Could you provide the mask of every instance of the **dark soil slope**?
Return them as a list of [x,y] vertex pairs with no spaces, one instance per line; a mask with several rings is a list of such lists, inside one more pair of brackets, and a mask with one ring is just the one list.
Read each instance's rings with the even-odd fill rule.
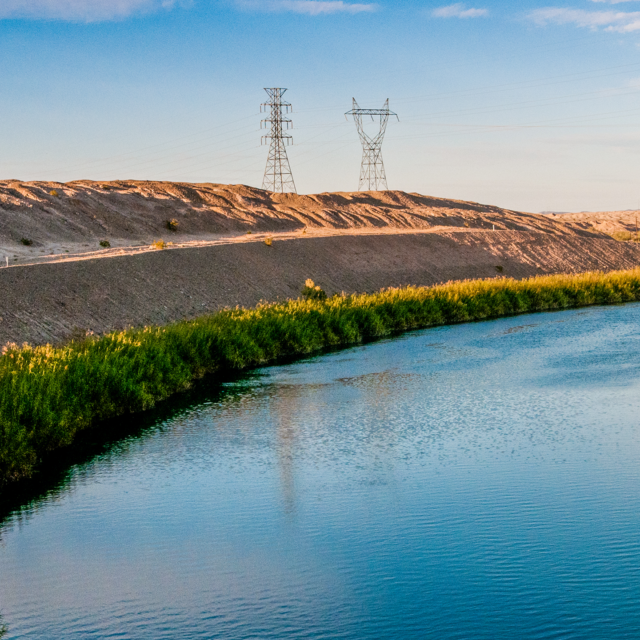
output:
[[623,269],[640,265],[640,247],[634,244],[583,237],[573,234],[556,235],[537,231],[445,231],[426,233],[407,232],[395,234],[306,237],[274,241],[270,247],[261,242],[231,243],[211,246],[148,252],[134,255],[23,266],[0,269],[0,345],[9,341],[39,343],[64,341],[76,328],[101,333],[127,326],[169,322],[229,306],[253,305],[260,301],[297,297],[306,278],[312,278],[329,293],[374,291],[384,287],[407,285],[427,285],[454,279],[510,276],[518,278],[544,273]]

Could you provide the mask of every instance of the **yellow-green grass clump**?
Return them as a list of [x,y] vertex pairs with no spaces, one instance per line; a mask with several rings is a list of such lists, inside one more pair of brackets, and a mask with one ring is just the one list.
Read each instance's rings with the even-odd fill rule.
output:
[[635,233],[628,231],[618,231],[608,234],[613,238],[621,242],[633,242],[637,243],[640,242],[640,236],[636,231]]
[[74,340],[64,347],[6,345],[0,358],[0,485],[31,475],[43,457],[71,443],[78,432],[109,418],[154,407],[155,403],[189,387],[193,381],[211,372],[222,373],[262,365],[285,356],[310,354],[324,348],[354,344],[405,330],[499,317],[514,314],[640,300],[640,268],[629,271],[534,277],[526,280],[500,279],[454,282],[432,287],[387,289],[373,294],[342,295],[323,299],[296,300],[275,304],[262,304],[252,309],[231,309],[162,327],[149,327]]

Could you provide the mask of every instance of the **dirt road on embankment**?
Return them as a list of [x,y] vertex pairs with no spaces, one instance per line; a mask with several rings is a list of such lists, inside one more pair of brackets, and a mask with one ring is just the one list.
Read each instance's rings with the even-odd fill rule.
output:
[[[78,329],[101,333],[129,326],[166,323],[226,307],[297,297],[306,278],[312,278],[329,293],[374,291],[384,287],[432,284],[455,279],[501,277],[521,278],[536,274],[623,269],[640,265],[640,247],[545,216],[515,212],[480,204],[440,199],[400,192],[333,194],[310,196],[278,195],[240,186],[136,182],[23,183],[0,181],[0,259],[11,266],[0,268],[0,342],[59,343]],[[156,250],[151,243],[161,238],[174,244]],[[173,219],[177,224],[175,232],[165,225]],[[110,248],[99,247],[99,240],[108,240]],[[272,237],[271,247],[263,241]]]

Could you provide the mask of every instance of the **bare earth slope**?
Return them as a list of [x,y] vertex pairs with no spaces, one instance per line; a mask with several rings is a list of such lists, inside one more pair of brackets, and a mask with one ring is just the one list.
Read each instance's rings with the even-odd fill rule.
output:
[[[99,241],[108,240],[112,247],[118,249],[149,245],[158,238],[177,243],[199,243],[255,232],[272,233],[302,231],[305,227],[310,231],[369,229],[433,229],[445,227],[462,229],[532,230],[561,234],[573,231],[545,216],[520,213],[482,204],[437,198],[395,191],[346,193],[329,193],[307,196],[273,193],[240,185],[197,184],[141,181],[94,182],[82,181],[67,183],[0,181],[0,259],[12,264],[47,260],[65,253],[75,254],[100,250]],[[177,232],[168,230],[166,224],[170,220],[177,221]],[[21,243],[22,238],[32,242],[29,247]]]
[[[311,196],[281,195],[241,186],[145,182],[24,183],[0,181],[0,257],[8,267],[0,267],[0,345],[10,341],[32,343],[63,342],[76,328],[100,333],[125,327],[173,321],[230,306],[297,297],[305,278],[312,278],[330,293],[372,291],[391,286],[428,285],[453,279],[505,276],[520,278],[541,273],[623,269],[640,265],[640,245],[617,242],[607,236],[548,216],[520,213],[489,206],[397,192],[326,194]],[[152,249],[150,242],[161,237],[175,243],[165,250]],[[167,231],[166,220],[177,219],[178,231]],[[98,240],[108,239],[113,248],[100,250]],[[21,237],[33,241],[29,247],[20,243]],[[271,247],[262,241],[272,237]]]
[[638,229],[638,224],[640,216],[640,210],[627,210],[625,211],[591,212],[565,213],[557,214],[547,214],[550,219],[564,223],[568,223],[575,228],[577,228],[609,234],[621,232],[635,233]]

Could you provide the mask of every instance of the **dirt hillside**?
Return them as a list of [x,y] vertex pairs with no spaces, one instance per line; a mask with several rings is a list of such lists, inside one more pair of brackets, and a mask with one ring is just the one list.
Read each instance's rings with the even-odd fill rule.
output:
[[568,224],[574,228],[579,228],[584,230],[612,234],[623,232],[635,234],[640,228],[638,225],[640,222],[640,210],[627,210],[623,211],[589,212],[547,214],[547,216],[555,221]]
[[[95,182],[81,181],[67,183],[6,181],[0,181],[0,260],[12,264],[47,261],[60,256],[105,251],[98,242],[107,240],[112,249],[144,247],[159,239],[176,244],[194,244],[253,233],[308,232],[397,229],[407,230],[468,229],[525,230],[561,234],[590,233],[581,228],[559,223],[550,217],[516,212],[478,203],[450,200],[396,191],[381,192],[331,193],[307,196],[274,193],[239,185],[198,184],[140,181]],[[106,251],[110,255],[119,251]]]
[[500,277],[504,276],[520,278],[543,273],[629,268],[640,264],[640,246],[609,240],[594,240],[573,235],[556,236],[532,231],[472,231],[465,233],[456,232],[347,235],[275,239],[270,247],[261,242],[232,243],[119,256],[108,259],[89,259],[0,269],[0,345],[9,341],[39,343],[64,341],[76,328],[100,333],[129,326],[170,322],[233,305],[251,306],[262,300],[272,301],[298,296],[305,279],[312,278],[329,293],[375,291],[383,287],[407,285],[428,285],[453,279]]
[[[397,192],[320,194],[311,196],[281,195],[241,186],[129,181],[60,183],[3,181],[0,187],[0,342],[61,343],[77,330],[101,333],[130,326],[169,322],[230,306],[297,297],[305,278],[312,278],[329,293],[373,291],[389,286],[428,285],[454,279],[528,276],[545,273],[622,269],[640,265],[640,244],[617,242],[581,220],[515,212],[481,204]],[[162,237],[167,244],[163,250],[151,244]],[[111,247],[100,247],[99,241],[108,241]]]

